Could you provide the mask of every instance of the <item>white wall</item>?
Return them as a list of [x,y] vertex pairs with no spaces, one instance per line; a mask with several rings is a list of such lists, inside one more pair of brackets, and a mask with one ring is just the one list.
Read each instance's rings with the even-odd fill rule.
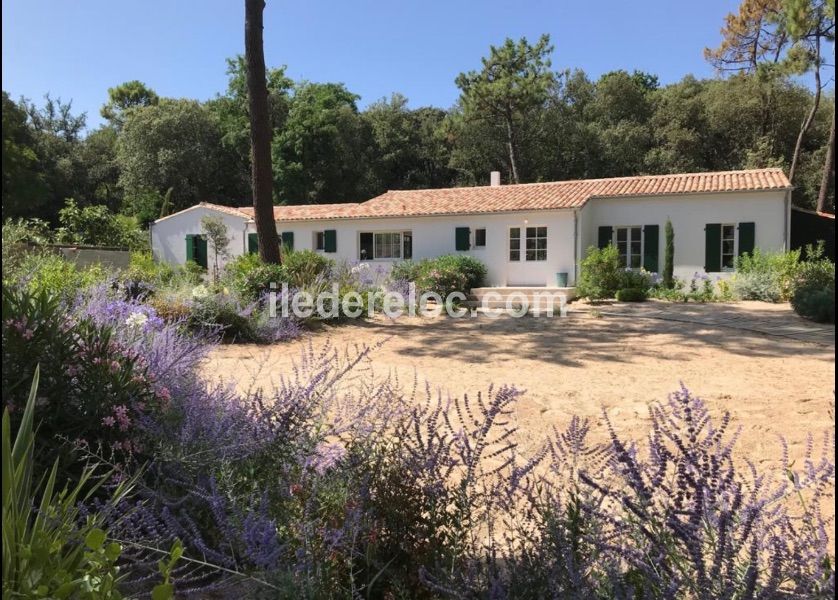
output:
[[[556,286],[556,272],[567,272],[572,283],[574,275],[574,233],[573,210],[459,216],[421,217],[400,218],[319,220],[315,222],[281,222],[276,225],[279,232],[293,231],[295,249],[314,249],[315,232],[333,228],[337,233],[337,252],[325,255],[337,260],[358,261],[361,232],[411,231],[413,235],[413,259],[431,258],[445,254],[468,254],[483,262],[488,268],[487,285],[523,285]],[[509,262],[508,257],[508,245],[509,227],[544,226],[548,227],[547,261],[531,261]],[[466,252],[456,252],[455,247],[455,231],[457,227],[469,227],[472,231],[472,248]],[[486,247],[474,248],[473,232],[479,228],[486,228]],[[390,266],[394,260],[376,260],[369,263]],[[255,224],[250,222],[248,231],[255,232]]]
[[[152,224],[151,230],[152,252],[156,260],[173,264],[182,264],[186,262],[186,234],[201,234],[201,219],[205,216],[220,217],[227,227],[231,241],[229,247],[231,257],[237,256],[246,251],[246,238],[245,231],[247,224],[247,219],[243,214],[241,217],[198,205],[189,209],[162,219]],[[208,247],[208,262],[211,269],[213,264],[212,250]],[[223,259],[218,262],[223,264]]]
[[591,199],[580,212],[580,244],[582,256],[588,247],[598,245],[598,226],[630,226],[659,225],[659,265],[663,269],[664,227],[668,218],[672,221],[675,243],[675,276],[689,281],[695,272],[703,272],[705,257],[705,225],[713,223],[755,222],[755,246],[766,251],[778,251],[787,248],[788,210],[785,191],[766,192],[735,192],[719,194],[699,194],[675,196]]

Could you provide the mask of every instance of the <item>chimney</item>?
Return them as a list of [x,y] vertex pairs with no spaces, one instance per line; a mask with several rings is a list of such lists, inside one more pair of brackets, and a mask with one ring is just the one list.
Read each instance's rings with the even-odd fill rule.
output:
[[499,171],[492,171],[490,174],[490,186],[496,187],[501,185],[501,175]]

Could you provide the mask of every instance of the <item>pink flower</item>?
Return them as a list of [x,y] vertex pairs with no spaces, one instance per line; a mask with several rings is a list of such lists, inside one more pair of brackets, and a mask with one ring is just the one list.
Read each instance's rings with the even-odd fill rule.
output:
[[22,337],[26,340],[30,340],[34,337],[34,333],[32,329],[27,329],[22,333]]
[[108,427],[113,427],[115,423],[115,419],[111,416],[107,416],[102,419],[102,424]]

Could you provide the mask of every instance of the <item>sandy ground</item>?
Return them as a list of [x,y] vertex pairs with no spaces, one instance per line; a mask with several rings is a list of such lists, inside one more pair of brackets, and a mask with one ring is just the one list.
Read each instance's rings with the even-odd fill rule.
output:
[[[808,432],[834,431],[834,345],[830,347],[723,326],[596,315],[576,311],[566,318],[512,318],[438,319],[407,318],[391,321],[382,318],[335,327],[326,327],[294,343],[273,346],[229,345],[214,350],[204,369],[212,377],[232,378],[245,388],[255,379],[259,385],[268,385],[288,371],[310,343],[317,348],[330,341],[339,349],[358,344],[384,343],[371,354],[370,363],[377,374],[394,373],[410,384],[416,376],[453,395],[472,394],[493,384],[511,384],[527,391],[518,406],[518,418],[527,442],[537,446],[552,425],[564,426],[574,414],[593,419],[595,436],[604,439],[601,412],[604,407],[618,430],[637,439],[648,432],[648,403],[665,397],[682,383],[707,401],[716,415],[727,409],[743,428],[738,453],[757,462],[776,459],[780,454],[779,435],[788,441],[793,459],[802,457]],[[737,307],[736,311],[761,311],[788,326],[800,325],[799,319],[787,307]]]

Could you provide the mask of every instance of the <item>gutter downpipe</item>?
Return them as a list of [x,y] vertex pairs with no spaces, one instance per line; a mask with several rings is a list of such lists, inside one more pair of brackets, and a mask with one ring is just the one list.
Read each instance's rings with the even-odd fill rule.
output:
[[787,252],[791,250],[790,245],[790,231],[791,209],[791,199],[792,189],[788,189],[785,195],[784,206],[785,210],[784,227],[784,250]]
[[579,246],[578,223],[578,210],[574,209],[573,213],[574,227],[574,277],[573,282],[574,288],[577,284],[578,270],[578,258]]

